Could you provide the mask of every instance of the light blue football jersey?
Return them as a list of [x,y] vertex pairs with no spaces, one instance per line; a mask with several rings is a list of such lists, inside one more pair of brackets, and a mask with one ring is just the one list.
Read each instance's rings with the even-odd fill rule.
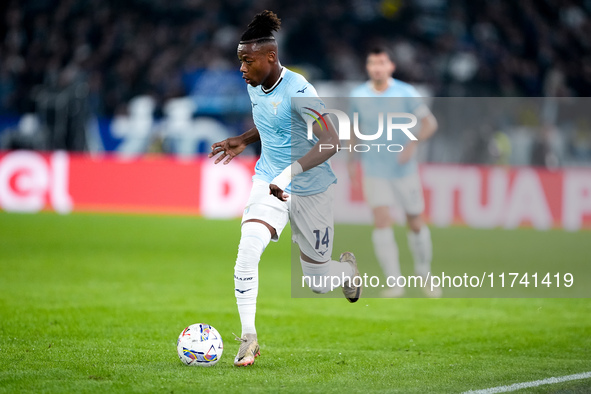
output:
[[[324,113],[325,105],[312,85],[301,75],[291,71],[284,67],[280,77],[274,88],[267,92],[263,91],[262,86],[253,87],[249,84],[247,89],[251,100],[253,119],[260,135],[262,148],[261,156],[256,164],[253,179],[259,179],[269,183],[294,161],[306,154],[317,143],[317,138],[307,140],[307,120],[309,116],[304,113],[309,111],[305,107],[311,108],[320,113]],[[336,178],[328,161],[296,176],[286,189],[285,193],[305,196],[324,192],[331,184],[336,183]],[[307,100],[291,100],[300,97]]]
[[[351,112],[359,112],[359,130],[364,134],[374,134],[378,129],[378,113],[384,113],[383,124],[384,130],[381,137],[372,141],[358,141],[358,143],[375,144],[398,144],[404,146],[411,140],[402,132],[392,132],[392,140],[387,140],[387,122],[386,113],[399,112],[416,114],[419,121],[415,127],[410,130],[416,137],[420,128],[420,117],[417,113],[425,108],[419,94],[413,86],[390,77],[389,86],[385,91],[379,93],[374,90],[369,81],[355,88],[351,93]],[[358,153],[365,176],[384,178],[399,178],[408,176],[418,171],[418,166],[416,155],[403,165],[398,163],[399,153],[389,152],[385,149],[381,148],[379,152],[372,150],[368,152]],[[401,119],[400,123],[408,123],[409,119]],[[353,121],[352,113],[349,118]]]

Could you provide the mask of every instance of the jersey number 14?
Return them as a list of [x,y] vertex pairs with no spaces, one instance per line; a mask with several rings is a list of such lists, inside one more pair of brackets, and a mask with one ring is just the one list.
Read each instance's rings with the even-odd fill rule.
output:
[[319,249],[320,245],[320,244],[325,245],[328,249],[329,243],[329,229],[330,228],[326,227],[324,234],[321,241],[321,230],[313,230],[314,235],[315,234],[316,238],[315,249]]

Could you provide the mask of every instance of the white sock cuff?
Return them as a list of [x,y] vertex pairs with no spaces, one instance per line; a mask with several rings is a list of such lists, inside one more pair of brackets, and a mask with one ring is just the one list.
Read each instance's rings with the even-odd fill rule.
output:
[[311,290],[317,293],[323,294],[328,292],[327,282],[328,281],[324,278],[330,275],[330,262],[328,261],[324,263],[312,263],[305,261],[300,257],[303,275],[309,278],[309,286]]
[[311,263],[304,260],[300,257],[300,260],[304,273],[317,274],[323,274],[328,271],[328,265],[329,261],[322,263]]

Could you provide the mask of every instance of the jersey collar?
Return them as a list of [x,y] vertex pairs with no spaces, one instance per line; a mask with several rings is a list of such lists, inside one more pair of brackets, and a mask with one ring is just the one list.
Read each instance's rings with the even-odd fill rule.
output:
[[376,95],[382,95],[391,88],[395,83],[395,79],[391,77],[390,77],[388,81],[388,87],[383,91],[379,92],[375,90],[371,81],[372,80],[368,81],[369,88],[372,93]]
[[286,67],[283,67],[280,75],[278,79],[272,87],[268,90],[264,89],[264,88],[261,84],[261,89],[263,93],[268,94],[272,92],[279,84],[282,80],[287,70]]

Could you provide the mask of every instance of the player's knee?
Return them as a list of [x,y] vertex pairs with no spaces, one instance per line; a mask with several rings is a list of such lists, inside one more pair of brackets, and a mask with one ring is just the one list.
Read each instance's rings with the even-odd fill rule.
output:
[[419,215],[408,215],[407,218],[408,225],[410,230],[416,233],[419,233],[424,224],[421,216]]
[[261,256],[270,241],[271,236],[269,231],[264,224],[257,222],[247,222],[242,225],[241,233],[241,237],[238,249],[238,254],[235,266],[235,271],[247,271],[257,266]]
[[241,228],[241,237],[239,245],[239,252],[246,252],[250,251],[262,253],[270,241],[271,235],[266,225],[259,222],[245,222]]
[[389,207],[377,207],[373,209],[374,225],[377,228],[386,228],[392,226],[393,222],[390,216]]
[[375,217],[374,220],[374,226],[379,229],[387,228],[391,227],[393,223],[392,222],[389,218],[381,217]]

